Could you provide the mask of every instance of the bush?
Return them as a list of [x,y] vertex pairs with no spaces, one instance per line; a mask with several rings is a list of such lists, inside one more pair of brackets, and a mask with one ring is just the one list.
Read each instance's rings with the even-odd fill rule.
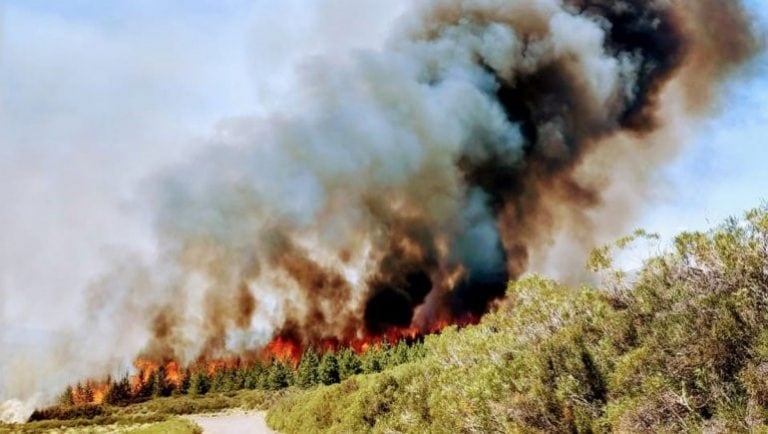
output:
[[768,431],[768,281],[768,210],[764,208],[748,212],[743,220],[732,219],[709,233],[683,233],[675,239],[673,251],[648,259],[642,269],[633,274],[611,269],[610,253],[637,238],[655,238],[641,231],[599,250],[591,257],[590,266],[606,276],[606,288],[573,288],[533,275],[510,285],[507,299],[478,325],[459,330],[453,327],[424,341],[425,356],[395,368],[386,369],[395,352],[387,351],[387,358],[372,354],[362,360],[362,371],[373,374],[354,376],[337,385],[313,389],[278,402],[269,412],[268,423],[282,432],[676,432],[702,431],[715,432]]
[[106,412],[104,406],[98,405],[87,404],[85,405],[59,405],[50,407],[43,409],[35,410],[29,418],[30,422],[46,420],[62,420],[85,419],[92,419],[98,416],[104,415]]

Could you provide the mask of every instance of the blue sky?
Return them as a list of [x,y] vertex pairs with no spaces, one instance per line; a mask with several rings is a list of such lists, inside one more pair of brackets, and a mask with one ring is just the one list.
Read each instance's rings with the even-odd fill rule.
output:
[[[676,160],[662,171],[660,182],[669,182],[656,204],[652,204],[639,224],[670,237],[681,230],[706,229],[730,216],[738,216],[745,210],[759,205],[768,199],[768,105],[768,64],[764,55],[752,64],[744,74],[745,78],[734,82],[729,85],[714,117],[702,123]],[[768,4],[760,4],[760,10],[764,24]]]
[[[6,0],[0,3],[0,202],[11,206],[0,209],[0,325],[38,317],[43,328],[71,320],[56,307],[71,301],[113,256],[127,250],[152,254],[154,245],[142,201],[142,182],[147,176],[194,153],[222,117],[268,112],[290,106],[295,67],[312,56],[341,56],[353,49],[378,47],[386,37],[389,25],[409,1],[351,0],[226,0],[190,1],[150,0],[96,1]],[[669,236],[682,229],[703,229],[768,199],[768,63],[763,57],[752,64],[745,79],[730,85],[715,117],[702,123],[677,159],[659,173],[657,196],[635,224]],[[762,0],[747,1],[761,25],[768,27],[768,3]],[[29,294],[44,295],[47,303],[26,303]]]

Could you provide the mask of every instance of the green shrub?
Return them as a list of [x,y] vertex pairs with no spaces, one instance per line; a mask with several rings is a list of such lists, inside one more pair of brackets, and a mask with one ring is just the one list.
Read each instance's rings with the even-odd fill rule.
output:
[[98,416],[103,416],[106,412],[104,406],[87,404],[88,405],[61,405],[53,406],[43,409],[35,410],[29,418],[30,422],[54,419],[59,420],[86,419],[92,419]]
[[402,357],[397,350],[362,358],[362,371],[371,374],[352,377],[338,385],[316,388],[275,403],[268,415],[270,425],[283,432],[558,432],[767,432],[768,413],[768,209],[750,211],[742,220],[732,219],[709,233],[684,233],[675,239],[672,251],[649,259],[636,274],[612,269],[611,252],[637,239],[656,239],[642,231],[599,250],[590,259],[590,267],[606,276],[605,288],[573,288],[533,275],[510,285],[507,299],[478,325],[462,329],[452,328],[425,339],[422,357],[388,370],[388,360]]

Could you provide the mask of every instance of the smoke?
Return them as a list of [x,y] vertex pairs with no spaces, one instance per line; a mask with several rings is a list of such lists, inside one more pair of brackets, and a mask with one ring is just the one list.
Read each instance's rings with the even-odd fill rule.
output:
[[[481,316],[504,293],[507,282],[530,269],[532,256],[547,257],[547,248],[563,233],[582,249],[571,254],[579,257],[603,235],[621,228],[632,211],[604,214],[605,194],[620,183],[635,203],[647,188],[648,170],[627,175],[613,170],[666,158],[677,145],[674,130],[687,119],[708,111],[721,79],[751,56],[758,47],[740,5],[706,0],[681,4],[658,1],[453,1],[422,2],[402,19],[385,50],[356,52],[343,62],[316,60],[303,69],[302,95],[295,110],[264,119],[244,118],[227,121],[216,135],[209,150],[186,164],[160,175],[154,193],[163,268],[172,270],[170,281],[152,285],[151,301],[166,299],[148,320],[154,337],[146,351],[154,357],[188,360],[219,355],[234,348],[233,339],[257,328],[266,336],[285,334],[308,346],[326,339],[346,341],[394,327],[418,327],[425,332],[441,321],[453,322]],[[715,25],[731,32],[717,39],[707,30]],[[99,288],[110,293],[109,282]]]
[[[354,53],[345,63],[314,61],[303,70],[303,96],[294,112],[265,119],[236,119],[223,126],[209,152],[161,176],[156,194],[158,230],[166,259],[183,279],[159,315],[165,327],[154,337],[176,357],[203,357],[227,351],[232,334],[260,322],[267,334],[288,334],[307,346],[328,339],[348,340],[394,327],[418,327],[426,331],[441,321],[452,322],[481,315],[504,293],[507,282],[530,269],[533,257],[545,257],[558,236],[569,237],[578,257],[605,235],[621,228],[644,193],[650,171],[625,168],[664,161],[677,145],[675,131],[688,119],[708,111],[721,79],[756,52],[757,45],[740,4],[703,1],[682,4],[659,1],[456,1],[422,2],[403,19],[385,50]],[[630,196],[620,213],[606,213],[606,194],[618,187]],[[714,25],[731,31],[717,39],[708,30]],[[192,354],[183,342],[203,342]],[[203,299],[202,319],[196,316],[201,308],[188,300]]]
[[721,81],[755,54],[759,47],[741,3],[710,0],[679,2],[644,0],[438,0],[420,2],[400,20],[385,47],[377,51],[357,50],[344,60],[315,58],[301,69],[300,93],[289,110],[266,117],[228,119],[211,138],[209,149],[184,164],[159,173],[146,199],[153,205],[160,256],[154,264],[130,261],[90,287],[88,312],[99,333],[115,338],[115,347],[134,348],[145,357],[186,362],[251,349],[281,334],[308,346],[327,340],[345,342],[399,327],[430,331],[438,324],[476,320],[504,293],[508,282],[529,270],[558,264],[562,276],[579,276],[585,251],[623,228],[648,191],[653,168],[673,155],[690,121],[712,110]]

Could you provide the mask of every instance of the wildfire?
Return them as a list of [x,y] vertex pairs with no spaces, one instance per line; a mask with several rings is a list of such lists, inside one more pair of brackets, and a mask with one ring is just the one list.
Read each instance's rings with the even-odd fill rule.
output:
[[223,358],[198,362],[198,365],[204,366],[204,371],[209,375],[214,375],[218,372],[222,371],[236,368],[241,365],[241,359],[238,357],[231,357],[227,358]]
[[166,382],[173,385],[177,388],[181,386],[184,380],[184,374],[181,369],[179,363],[175,361],[172,361],[168,363],[167,362],[165,371],[166,375]]
[[150,378],[160,369],[160,364],[151,360],[139,358],[134,361],[134,366],[137,370],[137,374],[131,377],[131,388],[133,393],[137,393],[144,385],[149,384]]
[[267,358],[272,357],[285,362],[290,362],[296,365],[301,357],[302,349],[299,343],[292,339],[282,336],[277,336],[265,347],[264,352]]
[[100,404],[104,402],[110,389],[110,382],[101,382],[89,381],[84,384],[74,387],[71,391],[71,402],[76,405],[87,404]]
[[[344,340],[331,338],[325,339],[315,345],[315,349],[321,353],[335,352],[348,347],[360,355],[370,349],[381,347],[385,342],[391,344],[401,341],[413,341],[424,335],[439,333],[448,326],[455,325],[462,327],[477,323],[479,318],[471,315],[467,315],[459,319],[446,319],[438,320],[425,327],[420,327],[413,325],[406,327],[391,327],[382,333],[364,333],[363,336]],[[287,336],[279,335],[272,340],[263,350],[263,355],[266,360],[273,358],[286,362],[291,362],[295,367],[300,360],[304,348],[300,342]]]
[[[218,373],[250,366],[259,363],[268,363],[272,360],[278,360],[291,365],[296,370],[306,346],[297,340],[285,335],[277,335],[260,351],[244,356],[225,357],[209,360],[199,360],[186,367],[176,360],[159,361],[147,358],[137,358],[134,362],[135,373],[126,380],[128,390],[124,392],[133,398],[152,395],[157,383],[172,390],[180,389],[197,372],[203,372],[211,378]],[[402,341],[411,342],[426,334],[438,333],[452,324],[463,326],[476,323],[478,318],[468,317],[461,320],[448,321],[444,320],[437,321],[427,328],[413,326],[405,327],[391,327],[383,333],[375,334],[367,333],[362,336],[344,340],[328,338],[315,345],[315,350],[321,353],[337,352],[347,347],[360,355],[372,349]],[[71,403],[76,405],[106,403],[112,387],[120,387],[118,382],[90,380],[71,389]]]

